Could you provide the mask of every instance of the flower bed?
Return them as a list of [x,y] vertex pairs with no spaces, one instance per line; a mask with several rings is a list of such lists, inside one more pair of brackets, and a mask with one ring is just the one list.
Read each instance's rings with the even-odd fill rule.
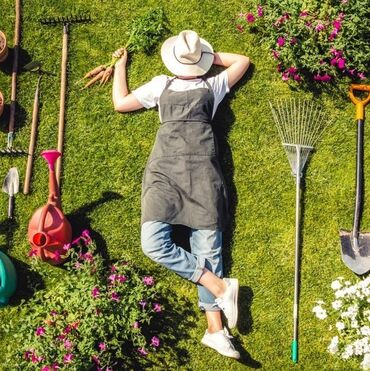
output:
[[367,21],[370,16],[370,10],[366,3],[345,0],[339,1],[315,1],[303,3],[295,0],[271,0],[258,5],[253,11],[242,11],[237,17],[237,29],[241,32],[247,29],[258,34],[268,44],[272,57],[277,61],[277,69],[284,81],[324,83],[343,81],[348,82],[365,80],[370,67],[370,31]]
[[[18,340],[19,348],[14,350],[6,366],[12,369],[52,371],[58,369],[79,370],[95,369],[100,370],[112,370],[115,365],[128,359],[145,356],[160,345],[159,337],[149,333],[152,317],[161,311],[161,305],[155,301],[156,293],[154,277],[140,275],[133,265],[125,261],[119,261],[107,267],[100,255],[96,253],[96,248],[89,235],[85,230],[81,237],[75,240],[72,246],[65,246],[70,258],[65,265],[67,269],[64,279],[52,278],[48,290],[38,290],[30,301],[19,306],[17,317],[4,327],[10,336]],[[45,263],[40,262],[36,256],[31,257],[33,268],[41,274]],[[16,318],[23,318],[19,322]]]

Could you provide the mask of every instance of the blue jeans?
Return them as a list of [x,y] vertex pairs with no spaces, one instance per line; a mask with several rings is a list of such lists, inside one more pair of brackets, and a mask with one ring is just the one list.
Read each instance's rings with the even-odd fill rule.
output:
[[215,305],[215,296],[202,286],[198,282],[205,268],[222,278],[222,232],[217,230],[206,230],[190,229],[190,241],[191,253],[174,243],[171,236],[172,228],[171,224],[158,221],[152,221],[143,223],[141,231],[141,243],[144,254],[156,262],[171,270],[186,279],[196,283],[198,288],[199,306],[202,310],[211,311],[217,311],[220,309]]

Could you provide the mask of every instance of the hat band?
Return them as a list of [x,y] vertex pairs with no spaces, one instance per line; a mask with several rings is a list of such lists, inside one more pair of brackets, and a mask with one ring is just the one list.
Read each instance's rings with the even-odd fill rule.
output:
[[184,65],[195,65],[199,63],[202,58],[203,54],[210,54],[214,55],[215,54],[211,52],[203,51],[201,52],[200,57],[196,62],[183,62],[178,59],[175,52],[175,45],[173,48],[173,54],[176,60],[180,63]]

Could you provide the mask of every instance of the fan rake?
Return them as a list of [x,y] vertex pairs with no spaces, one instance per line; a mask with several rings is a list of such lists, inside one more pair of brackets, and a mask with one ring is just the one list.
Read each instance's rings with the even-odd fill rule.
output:
[[300,271],[299,267],[300,263],[300,223],[301,209],[300,205],[301,199],[301,179],[303,176],[303,171],[310,154],[313,150],[315,145],[320,138],[329,121],[321,106],[313,101],[300,99],[280,99],[270,103],[272,114],[289,161],[292,173],[296,180],[296,216],[295,223],[296,227],[295,234],[295,268],[294,291],[293,326],[293,339],[291,349],[291,355],[294,363],[298,363],[298,315],[299,293]]

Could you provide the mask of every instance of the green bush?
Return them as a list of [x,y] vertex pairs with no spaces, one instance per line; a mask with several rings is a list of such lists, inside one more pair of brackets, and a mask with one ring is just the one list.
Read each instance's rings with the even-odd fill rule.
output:
[[277,69],[284,81],[309,82],[325,83],[341,81],[345,82],[365,80],[370,66],[370,29],[369,25],[370,15],[370,9],[367,3],[356,0],[327,0],[321,1],[271,0],[257,6],[256,11],[241,12],[237,18],[237,29],[242,32],[247,29],[257,33],[267,42],[272,56],[277,61]]
[[[148,331],[154,314],[161,311],[161,305],[154,302],[156,294],[154,278],[150,276],[141,276],[133,265],[125,261],[119,261],[107,267],[101,255],[97,254],[95,245],[91,240],[87,231],[84,231],[81,237],[74,241],[75,248],[65,247],[69,255],[65,274],[62,280],[58,277],[51,277],[48,284],[49,290],[36,290],[33,298],[16,308],[12,320],[5,326],[5,330],[19,345],[17,349],[9,348],[8,368],[12,369],[49,371],[58,369],[75,370],[86,370],[92,368],[99,370],[111,370],[117,362],[122,362],[127,357],[142,357],[158,347],[160,342],[158,337],[145,335]],[[32,257],[32,268],[40,273],[45,272],[44,267],[45,263],[40,262],[37,257]]]

